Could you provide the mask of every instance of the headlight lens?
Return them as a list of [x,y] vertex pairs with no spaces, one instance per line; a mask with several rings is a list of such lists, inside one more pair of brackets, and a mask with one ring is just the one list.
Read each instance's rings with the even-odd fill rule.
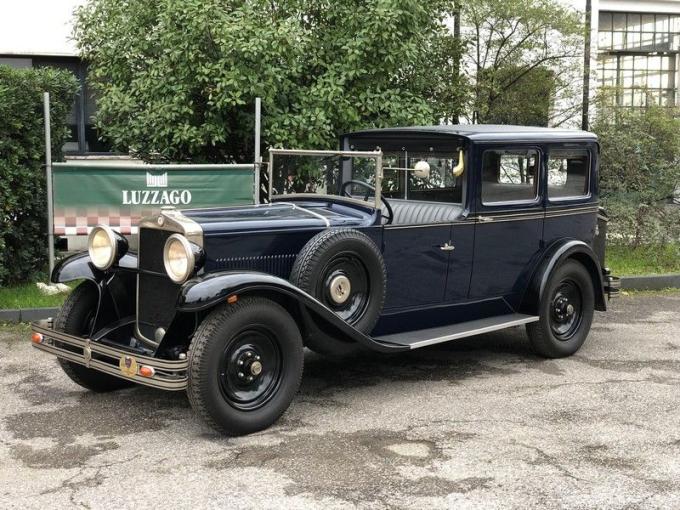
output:
[[89,235],[88,244],[88,250],[91,261],[98,269],[103,270],[107,269],[112,266],[116,259],[118,243],[114,232],[107,226],[100,225],[94,228]]
[[164,263],[165,269],[169,277],[174,281],[178,283],[182,283],[191,275],[195,268],[195,258],[193,250],[190,244],[186,238],[179,234],[174,234],[167,239],[164,249]]

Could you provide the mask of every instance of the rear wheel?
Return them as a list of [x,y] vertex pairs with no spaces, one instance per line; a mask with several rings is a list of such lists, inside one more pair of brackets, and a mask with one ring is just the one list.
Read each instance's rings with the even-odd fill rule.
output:
[[527,325],[527,332],[534,348],[540,355],[551,358],[557,358],[572,355],[583,345],[589,333],[594,313],[594,292],[592,280],[586,268],[581,264],[575,261],[568,261],[554,271],[550,278],[539,306],[539,321]]
[[[86,337],[89,333],[94,319],[98,304],[98,291],[92,282],[84,282],[74,289],[64,303],[54,321],[54,330],[77,336]],[[107,392],[131,386],[133,383],[93,370],[74,362],[58,358],[59,364],[68,377],[78,385],[95,392]]]
[[259,431],[273,424],[288,408],[299,387],[303,369],[303,345],[298,327],[288,312],[278,304],[266,298],[245,298],[233,305],[225,305],[216,309],[202,322],[189,348],[189,368],[188,395],[192,406],[210,426],[229,435],[241,435]]

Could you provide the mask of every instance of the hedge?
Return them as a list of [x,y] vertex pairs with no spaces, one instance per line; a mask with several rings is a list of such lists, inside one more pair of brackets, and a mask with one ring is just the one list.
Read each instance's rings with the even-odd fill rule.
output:
[[44,162],[43,92],[50,92],[51,108],[52,160],[59,160],[63,157],[61,149],[69,132],[66,120],[78,88],[78,82],[72,74],[66,71],[47,68],[29,69],[14,69],[7,66],[0,66],[0,286],[29,280],[45,269],[47,258],[46,184]]

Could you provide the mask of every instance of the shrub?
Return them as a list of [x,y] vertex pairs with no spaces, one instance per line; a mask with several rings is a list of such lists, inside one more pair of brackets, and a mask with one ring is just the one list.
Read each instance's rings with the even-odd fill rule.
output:
[[68,133],[66,119],[78,87],[77,80],[68,72],[46,68],[18,70],[5,66],[0,66],[0,162],[0,286],[29,279],[44,268],[47,259],[46,236],[46,180],[43,166],[44,160],[43,92],[50,92],[51,112],[52,156],[54,161],[62,158],[61,149]]
[[601,198],[611,218],[611,222],[608,230],[611,241],[635,247],[644,244],[665,244],[680,240],[680,212],[678,208],[669,204],[669,199],[680,184],[680,120],[674,110],[657,106],[640,109],[616,108],[605,98],[599,102],[598,114],[592,130],[598,134],[601,146],[600,175]]

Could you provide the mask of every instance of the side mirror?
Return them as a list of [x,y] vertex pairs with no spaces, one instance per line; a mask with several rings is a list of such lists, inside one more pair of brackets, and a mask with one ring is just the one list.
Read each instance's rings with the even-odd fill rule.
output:
[[427,161],[421,160],[416,163],[413,170],[414,176],[421,179],[428,179],[430,175],[430,166]]

